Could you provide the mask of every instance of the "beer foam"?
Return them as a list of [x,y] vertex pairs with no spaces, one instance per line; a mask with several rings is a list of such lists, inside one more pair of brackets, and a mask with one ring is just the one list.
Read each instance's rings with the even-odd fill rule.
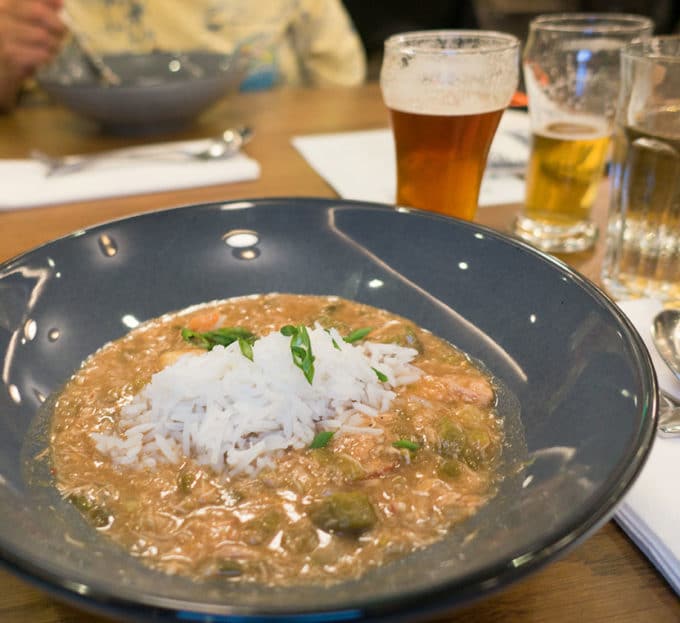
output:
[[534,134],[548,138],[563,140],[596,140],[610,135],[611,131],[608,121],[602,117],[591,115],[572,115],[561,113],[554,119],[540,125],[533,130]]
[[488,54],[474,53],[474,50],[451,50],[445,54],[425,54],[421,56],[406,48],[386,53],[381,72],[380,81],[384,101],[389,108],[411,113],[438,115],[459,115],[489,112],[507,107],[517,87],[519,74],[516,48],[499,50]]

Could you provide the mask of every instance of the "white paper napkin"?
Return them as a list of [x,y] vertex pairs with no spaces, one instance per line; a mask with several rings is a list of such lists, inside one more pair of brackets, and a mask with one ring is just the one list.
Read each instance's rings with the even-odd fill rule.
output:
[[[394,149],[391,131],[387,129],[312,135],[294,137],[293,144],[308,162],[343,198],[388,203],[395,203],[396,171]],[[524,180],[517,174],[507,174],[508,168],[522,172],[529,156],[529,123],[527,113],[508,109],[503,116],[491,147],[486,174],[482,183],[479,206],[520,202],[524,199]]]
[[[657,436],[648,459],[639,476],[617,509],[615,519],[629,536],[666,578],[680,596],[680,494],[676,485],[676,478],[680,471],[680,437],[664,438]],[[680,383],[669,370],[653,346],[650,329],[654,315],[664,307],[659,301],[646,299],[619,302],[619,306],[634,324],[647,346],[654,364],[660,387],[668,393],[680,399]]]
[[177,142],[145,147],[150,154],[146,157],[108,157],[75,172],[46,176],[46,167],[42,164],[30,159],[0,160],[0,209],[20,209],[52,204],[116,196],[121,196],[221,184],[244,180],[256,179],[260,174],[260,164],[242,153],[223,159],[211,161],[193,160],[176,156],[177,149],[200,150],[207,144],[206,140]]

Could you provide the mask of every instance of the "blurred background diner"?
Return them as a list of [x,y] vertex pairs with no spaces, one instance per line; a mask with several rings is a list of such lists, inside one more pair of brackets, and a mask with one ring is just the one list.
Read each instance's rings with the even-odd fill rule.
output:
[[182,51],[200,49],[230,54],[237,51],[246,68],[240,90],[264,89],[284,85],[300,86],[355,85],[364,81],[377,79],[381,62],[383,41],[391,34],[408,30],[443,28],[479,28],[505,31],[525,40],[530,19],[537,14],[564,11],[631,12],[648,15],[655,21],[657,34],[676,32],[680,15],[680,3],[676,0],[655,0],[642,4],[633,0],[467,0],[463,1],[433,0],[415,5],[411,1],[367,2],[360,0],[198,0],[190,3],[176,0],[0,0],[0,108],[6,110],[33,93],[31,79],[39,69],[70,50],[73,44],[66,24],[77,25],[90,46],[100,54],[162,50]]
[[67,54],[72,41],[68,36],[66,23],[76,26],[91,48],[101,55],[122,52],[148,53],[157,50],[180,52],[199,49],[228,54],[237,52],[246,72],[240,84],[241,90],[259,90],[281,85],[356,85],[365,78],[365,61],[362,45],[340,0],[282,0],[259,2],[247,0],[199,0],[188,3],[182,0],[67,0],[1,0],[0,5],[0,107],[10,109],[30,78],[41,68],[60,54]]

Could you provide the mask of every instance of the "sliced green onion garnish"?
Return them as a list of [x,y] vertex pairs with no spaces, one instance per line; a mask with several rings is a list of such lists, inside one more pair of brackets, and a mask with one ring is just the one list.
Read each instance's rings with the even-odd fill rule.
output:
[[253,350],[252,346],[248,341],[239,336],[238,341],[241,352],[245,357],[251,361],[253,361]]
[[352,343],[358,341],[362,339],[367,335],[374,329],[370,328],[363,328],[357,329],[353,331],[347,336],[342,339],[348,343]]
[[198,332],[185,327],[181,331],[181,335],[184,340],[196,346],[203,348],[207,350],[211,350],[217,345],[227,346],[236,341],[243,340],[251,345],[256,341],[257,337],[251,332],[246,329],[238,327],[224,327],[218,329],[206,332]]
[[290,347],[294,364],[301,369],[308,382],[312,384],[314,373],[314,357],[312,353],[311,344],[307,328],[303,325],[296,326],[290,325],[286,325],[280,329],[281,334],[291,338]]
[[389,379],[386,375],[375,368],[372,367],[372,369],[375,373],[379,381],[384,382],[385,382]]
[[309,447],[312,449],[317,449],[325,447],[330,441],[334,434],[334,431],[322,431],[315,436]]
[[400,439],[392,443],[393,447],[401,449],[407,449],[410,451],[414,451],[418,450],[421,446],[417,443],[409,440],[404,439]]

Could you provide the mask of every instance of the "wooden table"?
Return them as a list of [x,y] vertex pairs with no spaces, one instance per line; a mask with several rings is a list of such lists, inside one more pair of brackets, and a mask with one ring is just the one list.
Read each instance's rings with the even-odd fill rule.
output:
[[[289,142],[294,135],[386,127],[388,119],[376,84],[355,89],[289,90],[233,96],[212,108],[191,127],[166,138],[175,140],[214,135],[228,126],[246,122],[254,127],[257,135],[246,151],[263,165],[259,180],[225,185],[24,210],[0,212],[0,262],[56,237],[95,223],[135,213],[200,202],[271,196],[309,196],[336,197],[334,191],[310,168]],[[608,523],[587,541],[560,560],[504,591],[463,609],[446,620],[460,622],[587,622],[614,621],[618,623],[680,621],[680,601],[656,570],[613,522]],[[25,107],[0,118],[0,157],[26,157],[32,147],[56,154],[86,152],[128,144],[135,140],[100,136],[95,127],[58,108],[40,105]],[[93,622],[102,620],[64,605],[5,572],[0,570],[0,622],[65,623]],[[601,241],[593,251],[563,258],[578,270],[597,282],[602,255]],[[507,232],[518,206],[480,208],[477,221]],[[597,221],[604,223],[607,189],[604,185],[596,209]]]

